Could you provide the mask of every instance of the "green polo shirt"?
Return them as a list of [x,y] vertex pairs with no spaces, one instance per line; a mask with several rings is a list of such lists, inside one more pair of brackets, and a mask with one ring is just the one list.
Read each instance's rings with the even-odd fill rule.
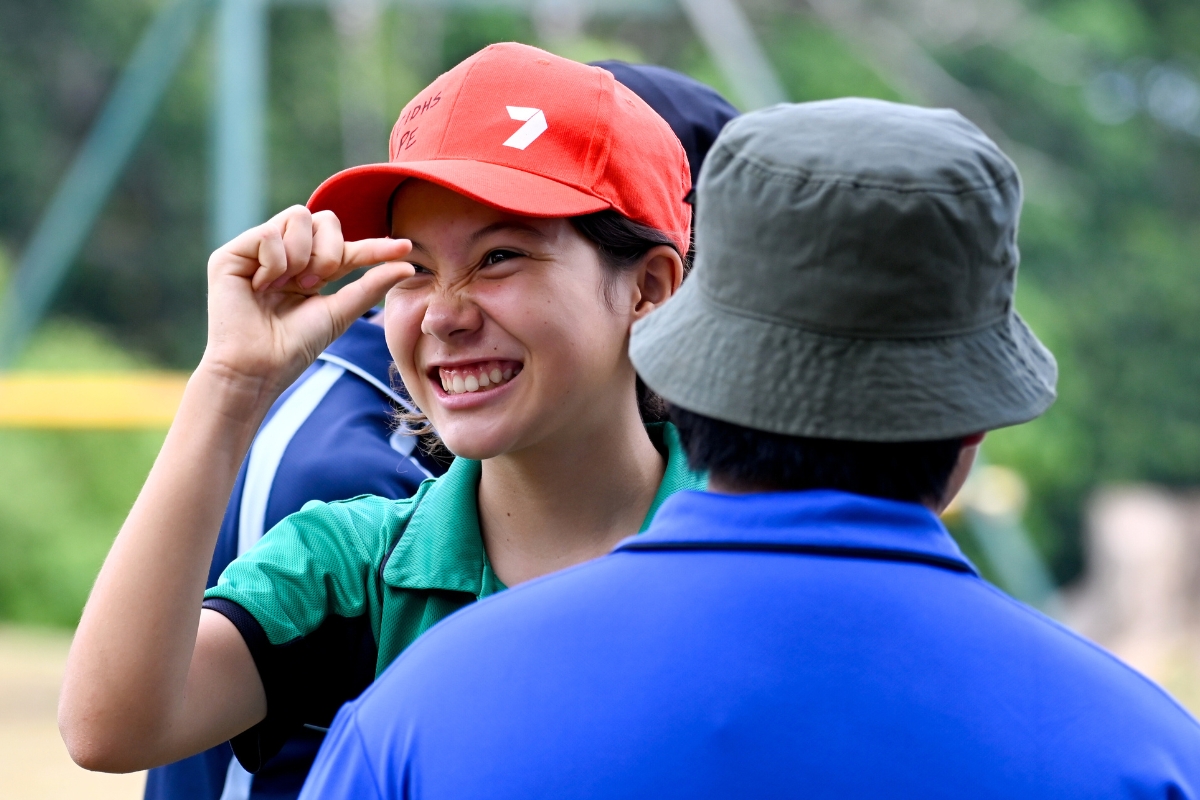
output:
[[[342,703],[356,696],[423,632],[461,607],[505,588],[491,569],[480,532],[477,499],[481,462],[459,458],[442,477],[424,482],[413,497],[397,500],[366,496],[333,503],[311,502],[276,525],[256,546],[228,566],[216,586],[206,592],[204,606],[224,614],[238,627],[252,654],[266,690],[269,717],[231,742],[241,763],[253,772],[301,725],[326,727]],[[667,458],[664,476],[641,530],[646,530],[664,499],[678,491],[706,488],[707,476],[690,470],[675,428],[667,423],[646,426],[655,445]]]

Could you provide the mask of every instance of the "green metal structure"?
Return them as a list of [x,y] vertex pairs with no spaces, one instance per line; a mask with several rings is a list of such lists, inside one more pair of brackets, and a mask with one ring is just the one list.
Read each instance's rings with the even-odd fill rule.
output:
[[161,98],[193,40],[209,0],[170,0],[151,23],[62,181],[21,256],[0,307],[0,369],[9,365],[19,354],[53,298],[90,233],[96,219],[141,138]]

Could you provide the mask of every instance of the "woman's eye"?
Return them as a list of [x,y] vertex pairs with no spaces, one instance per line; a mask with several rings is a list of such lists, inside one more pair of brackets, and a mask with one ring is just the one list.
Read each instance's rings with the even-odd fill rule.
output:
[[487,254],[483,261],[483,266],[488,266],[500,263],[520,256],[520,254],[513,251],[503,250],[494,250]]
[[416,275],[431,275],[433,274],[431,270],[418,264],[413,264],[414,271]]

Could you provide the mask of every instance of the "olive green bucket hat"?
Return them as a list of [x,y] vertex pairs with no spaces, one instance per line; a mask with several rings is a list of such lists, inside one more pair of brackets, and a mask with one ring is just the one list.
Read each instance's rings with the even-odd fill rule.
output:
[[794,436],[880,442],[946,439],[1025,422],[1043,413],[1055,399],[1057,364],[1012,307],[1019,256],[1016,239],[1022,189],[1016,167],[985,134],[959,114],[861,98],[776,106],[737,118],[726,126],[703,165],[698,186],[695,269],[677,296],[633,327],[630,356],[644,381],[669,402],[689,411],[756,429]]

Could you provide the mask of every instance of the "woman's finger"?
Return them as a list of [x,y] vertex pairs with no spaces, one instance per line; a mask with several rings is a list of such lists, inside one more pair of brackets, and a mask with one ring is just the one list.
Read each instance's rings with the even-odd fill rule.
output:
[[292,205],[275,216],[280,223],[283,233],[283,238],[288,255],[289,269],[303,269],[307,264],[311,255],[313,230],[312,214],[304,205]]
[[379,265],[365,273],[362,277],[345,286],[334,294],[319,299],[325,302],[336,331],[336,335],[340,335],[356,319],[382,301],[387,291],[399,281],[414,274],[413,265],[403,262],[388,262]]
[[[260,253],[265,239],[271,238],[280,239],[281,235],[279,228],[272,220],[245,231],[212,252],[208,262],[210,277],[217,272],[236,275],[245,278],[252,278],[257,286],[262,280],[259,274],[269,271],[260,260]],[[286,258],[277,265],[271,266],[285,266]]]
[[[326,282],[337,280],[356,270],[387,262],[398,262],[411,252],[411,243],[407,240],[383,239],[372,239],[344,243],[343,247],[342,262],[338,269],[326,278]],[[372,245],[365,249],[362,245]]]
[[339,219],[331,211],[321,211],[312,216],[313,238],[312,252],[307,268],[296,280],[301,289],[311,290],[333,278],[340,269],[343,256],[344,243]]
[[313,229],[311,212],[304,206],[294,205],[281,212],[274,218],[281,223],[283,242],[287,258],[287,271],[271,284],[277,288],[305,270],[311,257],[313,242]]
[[408,255],[412,248],[411,242],[407,239],[377,238],[345,243],[342,260],[342,268],[348,271],[384,262],[399,261]]
[[256,250],[252,257],[260,265],[251,278],[251,286],[254,291],[260,291],[285,274],[287,267],[287,257],[281,232],[274,222],[268,222],[253,230],[258,233]]

